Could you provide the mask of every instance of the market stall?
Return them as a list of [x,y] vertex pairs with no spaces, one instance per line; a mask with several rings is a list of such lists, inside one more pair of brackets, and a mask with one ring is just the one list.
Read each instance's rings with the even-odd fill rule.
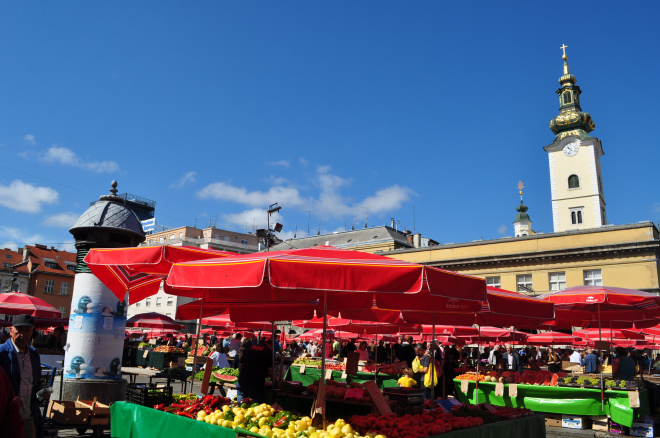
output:
[[[318,380],[323,375],[328,378],[328,372],[322,374],[321,368],[313,368],[305,367],[304,371],[301,371],[301,367],[295,366],[291,366],[283,380],[300,382],[305,386],[309,385]],[[362,383],[376,379],[377,384],[380,389],[392,387],[398,387],[398,380],[401,376],[399,375],[379,374],[363,372],[359,372],[352,377],[352,381]],[[342,371],[332,370],[332,380],[346,382],[346,377],[342,377]]]
[[503,396],[494,395],[497,383],[479,382],[479,389],[475,391],[477,382],[469,381],[467,393],[462,391],[462,380],[454,379],[455,393],[459,400],[464,403],[481,403],[486,402],[499,406],[520,407],[539,412],[572,415],[587,415],[591,416],[606,415],[610,416],[614,422],[630,427],[634,419],[641,418],[649,413],[648,394],[646,390],[639,390],[639,408],[630,408],[629,399],[630,391],[625,391],[605,390],[605,411],[601,409],[601,389],[565,387],[521,384],[516,385],[517,396],[513,397],[508,396],[511,384],[504,384]]

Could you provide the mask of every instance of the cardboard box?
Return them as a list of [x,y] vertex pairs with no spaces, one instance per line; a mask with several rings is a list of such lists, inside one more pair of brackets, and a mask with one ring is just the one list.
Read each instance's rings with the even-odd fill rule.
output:
[[653,420],[647,417],[644,421],[633,422],[630,428],[630,436],[647,437],[654,437],[654,425]]
[[562,427],[562,416],[561,414],[557,414],[545,413],[545,424],[546,426],[557,427]]
[[50,400],[46,414],[46,417],[50,418],[55,422],[62,424],[88,424],[91,413],[90,408],[76,407],[76,402],[72,401],[62,401]]
[[590,418],[592,425],[592,430],[602,431],[607,432],[609,431],[609,420],[608,416],[591,416],[588,418]]
[[80,400],[79,397],[75,404],[75,406],[79,408],[86,408],[90,410],[91,414],[89,422],[89,425],[105,425],[109,424],[110,418],[110,407],[107,405],[98,402],[96,398],[91,401]]
[[610,420],[609,427],[609,433],[623,435],[629,435],[629,428],[625,426],[621,425]]
[[562,428],[579,429],[586,429],[590,426],[590,422],[589,417],[585,416],[562,415]]

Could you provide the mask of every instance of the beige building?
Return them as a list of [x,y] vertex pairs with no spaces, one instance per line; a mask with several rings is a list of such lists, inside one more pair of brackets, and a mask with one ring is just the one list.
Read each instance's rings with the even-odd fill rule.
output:
[[253,234],[247,234],[224,230],[213,227],[202,229],[185,226],[147,235],[146,241],[140,246],[165,245],[163,244],[178,246],[192,246],[205,249],[210,249],[226,251],[242,254],[253,253],[259,251],[259,238]]

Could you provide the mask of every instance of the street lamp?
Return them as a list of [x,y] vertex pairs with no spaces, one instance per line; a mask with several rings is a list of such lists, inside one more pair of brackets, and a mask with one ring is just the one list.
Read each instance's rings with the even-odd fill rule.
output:
[[266,247],[267,252],[269,252],[271,242],[272,232],[280,232],[283,228],[282,224],[276,223],[272,230],[270,227],[270,219],[271,215],[281,210],[281,205],[280,207],[277,202],[269,206],[267,210],[267,230],[257,230],[257,235],[260,237],[265,237]]

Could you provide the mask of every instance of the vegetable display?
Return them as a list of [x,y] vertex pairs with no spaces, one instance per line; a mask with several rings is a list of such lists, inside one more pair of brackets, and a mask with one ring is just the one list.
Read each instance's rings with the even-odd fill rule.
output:
[[[216,374],[222,376],[228,376],[239,377],[239,370],[237,369],[229,368],[213,367],[211,376],[209,382],[214,383],[221,383],[224,381],[230,381],[228,380],[223,380],[221,377],[220,379],[215,377]],[[204,376],[205,370],[201,370],[195,374],[195,380],[202,381]]]
[[446,433],[451,431],[480,426],[485,423],[482,418],[469,416],[462,417],[447,413],[440,409],[426,411],[421,414],[413,415],[407,414],[402,417],[396,417],[396,414],[389,414],[381,416],[372,415],[351,417],[350,423],[356,432],[369,436],[393,438],[421,438]]

